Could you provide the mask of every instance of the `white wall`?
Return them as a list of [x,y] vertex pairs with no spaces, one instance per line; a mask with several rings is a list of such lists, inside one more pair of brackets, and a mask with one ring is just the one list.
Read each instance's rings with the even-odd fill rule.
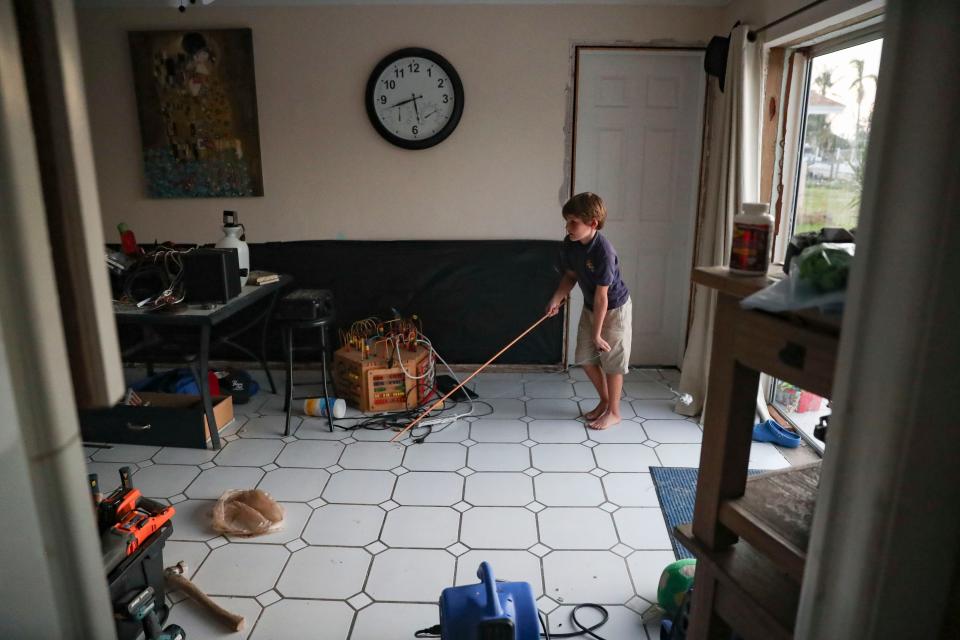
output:
[[[722,9],[607,6],[333,6],[278,8],[217,8],[196,6],[182,16],[173,9],[79,9],[78,19],[106,238],[115,238],[118,221],[130,223],[140,240],[215,241],[220,235],[218,224],[223,208],[237,209],[252,241],[340,238],[359,239],[561,238],[560,207],[565,174],[567,91],[572,79],[571,48],[574,43],[701,43],[720,30]],[[252,27],[265,193],[263,198],[158,200],[145,198],[137,116],[126,31],[202,27]],[[437,147],[412,153],[389,145],[372,130],[362,102],[368,74],[381,57],[403,46],[423,46],[440,52],[457,68],[465,87],[465,111],[457,131]]]

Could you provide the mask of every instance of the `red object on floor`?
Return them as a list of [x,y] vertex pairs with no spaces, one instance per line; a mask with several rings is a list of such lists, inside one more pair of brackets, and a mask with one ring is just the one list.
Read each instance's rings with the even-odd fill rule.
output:
[[802,391],[797,406],[797,412],[800,413],[815,411],[820,410],[822,403],[822,397],[807,391]]
[[208,371],[208,383],[211,397],[220,395],[220,389],[219,380],[216,375],[214,371]]

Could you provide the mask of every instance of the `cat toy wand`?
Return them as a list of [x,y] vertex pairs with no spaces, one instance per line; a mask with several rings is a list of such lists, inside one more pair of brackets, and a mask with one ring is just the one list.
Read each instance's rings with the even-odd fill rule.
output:
[[551,314],[545,314],[522,333],[504,347],[473,373],[436,402],[392,438],[390,442],[395,441],[409,431],[436,408],[478,374],[485,368],[549,317],[551,317]]

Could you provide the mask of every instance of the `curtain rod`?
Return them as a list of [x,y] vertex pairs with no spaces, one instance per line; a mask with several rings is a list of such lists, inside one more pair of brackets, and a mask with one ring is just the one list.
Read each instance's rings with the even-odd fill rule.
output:
[[756,40],[757,35],[764,31],[808,10],[826,1],[827,0],[816,0],[786,15],[763,26],[755,30],[748,31],[747,39],[752,42]]

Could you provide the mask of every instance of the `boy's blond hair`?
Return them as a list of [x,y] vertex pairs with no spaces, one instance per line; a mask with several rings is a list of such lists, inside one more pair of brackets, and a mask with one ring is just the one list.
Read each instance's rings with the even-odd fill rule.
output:
[[605,206],[601,197],[591,192],[583,192],[573,196],[563,205],[562,214],[563,218],[574,217],[587,224],[596,219],[598,230],[603,228],[607,216],[607,212]]

